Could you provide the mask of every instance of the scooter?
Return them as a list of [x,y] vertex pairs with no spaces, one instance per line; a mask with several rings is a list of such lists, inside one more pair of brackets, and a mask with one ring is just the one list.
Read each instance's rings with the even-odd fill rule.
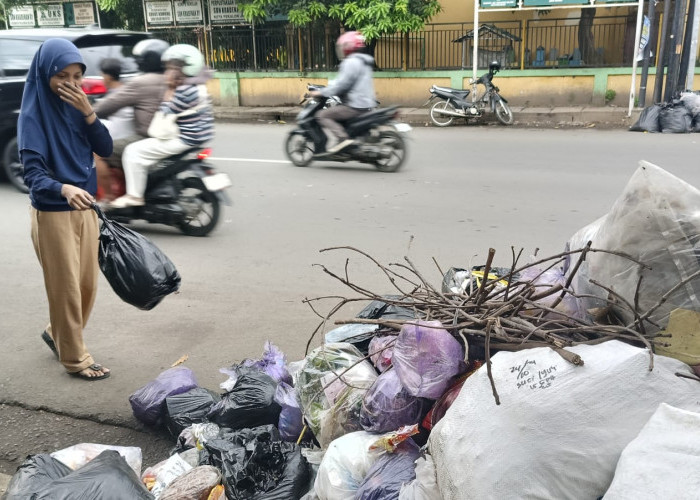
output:
[[448,126],[454,121],[455,117],[468,119],[481,117],[488,111],[492,111],[503,125],[511,125],[514,120],[513,114],[505,98],[500,95],[499,88],[492,84],[493,77],[501,68],[499,61],[493,61],[489,66],[489,72],[472,83],[484,85],[485,90],[481,97],[474,101],[469,98],[470,90],[441,87],[434,85],[430,88],[431,95],[426,105],[437,98],[441,100],[432,105],[430,112],[431,121],[436,125],[441,127]]
[[[285,142],[285,152],[294,166],[305,167],[315,160],[344,162],[355,161],[372,164],[381,172],[395,172],[404,164],[407,154],[407,147],[403,135],[413,129],[408,124],[397,122],[398,110],[396,106],[376,109],[363,114],[349,121],[344,124],[348,134],[356,143],[336,153],[326,153],[327,137],[315,115],[328,105],[328,98],[310,98],[307,94],[301,102],[304,106],[297,116],[296,120],[298,127],[290,132]],[[306,87],[313,91],[319,87],[311,84]]]
[[[213,167],[205,161],[211,154],[211,149],[192,148],[182,153],[163,160],[149,171],[144,206],[120,208],[110,208],[107,203],[105,211],[111,219],[121,223],[128,223],[135,220],[145,220],[149,222],[169,225],[179,228],[184,234],[192,236],[204,236],[210,233],[218,223],[221,210],[220,203],[231,204],[225,190],[233,184],[226,173],[216,173]],[[119,169],[111,169],[116,182],[111,183],[117,197],[124,193],[123,172]]]

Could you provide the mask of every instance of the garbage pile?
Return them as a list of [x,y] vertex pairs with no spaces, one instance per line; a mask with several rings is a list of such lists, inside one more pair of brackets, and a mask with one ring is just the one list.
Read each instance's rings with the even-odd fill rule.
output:
[[665,103],[651,105],[643,109],[637,121],[630,127],[629,131],[676,133],[681,133],[700,132],[700,94],[692,92],[683,92],[679,98]]
[[[185,366],[171,367],[129,397],[134,416],[146,424],[167,429],[175,442],[172,455],[141,472],[140,454],[133,450],[84,444],[49,455],[30,456],[10,482],[7,498],[180,499],[429,500],[487,498],[696,498],[700,479],[694,468],[700,453],[700,287],[700,191],[656,166],[643,162],[609,213],[573,235],[558,256],[525,258],[513,249],[510,266],[497,268],[493,249],[482,266],[438,268],[441,282],[435,286],[409,258],[400,264],[383,265],[366,253],[350,247],[331,249],[369,258],[388,279],[392,293],[375,293],[351,279],[348,265],[341,274],[322,266],[324,272],[345,284],[356,296],[341,299],[322,320],[309,340],[306,358],[292,362],[269,340],[260,359],[246,360],[220,370],[227,378],[216,392],[199,386],[194,373]],[[368,305],[350,318],[337,317],[345,305],[363,299]],[[321,346],[310,349],[317,332],[325,332]]]

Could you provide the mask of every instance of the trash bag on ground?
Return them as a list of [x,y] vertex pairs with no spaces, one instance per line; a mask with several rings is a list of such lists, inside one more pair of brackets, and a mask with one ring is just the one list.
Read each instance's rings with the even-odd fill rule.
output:
[[692,125],[693,117],[689,110],[679,102],[673,102],[673,103],[663,106],[659,113],[659,124],[660,128],[663,133],[689,133],[692,129]]
[[188,391],[198,386],[194,373],[188,368],[180,366],[164,370],[155,379],[133,393],[129,398],[134,416],[143,423],[154,426],[162,423],[165,413],[165,399],[169,396],[180,394]]
[[99,267],[114,291],[122,300],[143,310],[153,309],[167,295],[179,290],[181,278],[173,263],[157,246],[146,237],[111,220],[95,205],[95,209],[102,222],[99,238]]
[[193,424],[182,431],[177,440],[177,451],[181,453],[189,449],[194,448],[201,449],[204,443],[209,440],[219,437],[220,427],[216,424],[209,422],[204,422],[197,424]]
[[613,481],[605,495],[605,500],[670,498],[677,500],[689,500],[697,498],[700,491],[700,475],[697,470],[700,465],[700,413],[683,410],[662,403],[636,437],[624,449],[617,464]]
[[[583,248],[590,239],[593,248],[625,253],[651,267],[651,269],[640,269],[639,265],[624,257],[601,252],[589,252],[573,278],[572,287],[577,294],[593,296],[582,298],[585,310],[608,307],[608,291],[591,283],[592,279],[610,287],[631,305],[638,299],[639,310],[645,312],[652,308],[664,295],[683,280],[699,270],[700,266],[697,256],[700,251],[700,190],[653,164],[642,161],[621,194],[606,215],[576,232],[567,243],[567,249],[576,250]],[[693,280],[672,293],[662,305],[651,315],[651,319],[662,328],[666,326],[670,312],[676,308],[700,310],[700,280]],[[627,325],[636,318],[627,306],[619,302],[612,305],[614,311]],[[577,254],[569,257],[564,267],[567,277],[579,259]],[[646,324],[647,334],[655,330],[651,324]],[[643,277],[638,293],[637,288],[640,276]]]
[[700,94],[692,92],[685,92],[681,94],[680,99],[681,103],[687,108],[695,120],[700,114]]
[[434,399],[439,398],[451,384],[456,376],[465,370],[464,353],[462,346],[442,325],[439,321],[418,321],[413,324],[404,324],[395,344],[392,362],[400,380],[410,395]]
[[249,427],[267,424],[277,425],[281,409],[280,405],[274,400],[277,383],[274,379],[259,369],[248,367],[238,367],[238,377],[232,390],[223,396],[220,401],[211,407],[207,415],[208,420],[222,426],[236,430]]
[[106,450],[113,450],[118,452],[127,462],[137,476],[141,476],[142,458],[141,448],[137,447],[127,447],[106,445],[90,443],[81,443],[64,449],[51,453],[52,457],[58,460],[73,470],[79,469]]
[[111,450],[106,450],[82,467],[59,479],[54,480],[43,489],[32,496],[32,500],[74,500],[79,499],[102,500],[151,500],[155,499],[148,491],[124,459],[118,452]]
[[360,421],[364,430],[374,432],[386,432],[394,430],[405,425],[417,424],[423,415],[424,403],[422,399],[411,395],[402,385],[396,370],[392,368],[380,375],[364,396],[360,416]]
[[455,382],[435,403],[425,417],[422,423],[423,428],[430,430],[442,419],[461,391],[463,385],[466,379],[484,364],[480,361],[469,362],[467,372],[459,377]]
[[268,340],[265,343],[262,359],[256,360],[246,359],[240,363],[229,368],[223,368],[218,371],[229,376],[229,379],[219,386],[226,392],[230,392],[234,386],[238,375],[237,369],[240,367],[253,368],[265,372],[277,382],[283,381],[291,385],[292,379],[287,368],[286,355],[275,345]]
[[180,476],[193,469],[194,467],[186,461],[177,453],[166,459],[151,467],[147,468],[141,476],[141,481],[152,494],[158,499],[168,485]]
[[172,436],[176,438],[180,435],[183,430],[193,424],[204,422],[207,414],[213,405],[220,401],[221,397],[217,394],[203,388],[196,387],[186,392],[166,397],[165,402],[165,423]]
[[478,370],[467,379],[459,395],[444,417],[432,430],[428,445],[435,464],[440,492],[445,500],[463,499],[466,491],[473,498],[523,499],[546,498],[600,498],[612,481],[616,465],[623,450],[636,436],[662,402],[685,409],[698,408],[698,382],[675,374],[691,374],[692,370],[680,361],[662,356],[653,356],[654,366],[650,372],[650,352],[613,339],[598,345],[582,345],[566,348],[584,359],[584,366],[574,366],[550,348],[537,348],[514,352],[500,351],[491,358],[491,371],[501,404],[496,406],[487,370]]
[[438,487],[435,468],[432,458],[429,454],[425,454],[417,459],[415,463],[415,479],[402,485],[398,498],[398,500],[443,500]]
[[53,481],[61,478],[72,472],[71,468],[47,454],[29,455],[21,465],[20,465],[7,486],[4,500],[25,500],[32,497],[33,494],[42,490]]
[[660,132],[661,128],[659,122],[659,115],[663,106],[656,104],[645,108],[644,108],[635,124],[632,125],[629,130],[631,131],[652,132]]
[[217,468],[205,465],[196,467],[186,472],[175,479],[167,485],[162,493],[158,498],[159,500],[207,499],[212,489],[220,483],[221,477],[221,473]]
[[370,453],[370,447],[377,439],[378,435],[362,431],[347,434],[332,441],[324,455],[318,471],[314,485],[315,492],[320,500],[354,500],[357,490],[378,457],[377,453]]
[[[470,294],[478,289],[484,277],[484,265],[480,266],[474,266],[469,270],[457,267],[452,267],[444,274],[442,284],[442,290],[444,293],[465,294]],[[501,289],[504,290],[509,282],[505,279],[509,277],[511,272],[511,268],[499,267],[491,267],[487,279],[490,280],[499,279],[495,286],[495,290]],[[510,279],[517,280],[519,275],[516,273]]]
[[391,361],[393,354],[394,345],[397,337],[395,335],[385,336],[377,336],[373,337],[369,344],[368,353],[370,355],[370,359],[379,372],[381,373],[387,370],[391,365]]
[[[572,321],[568,318],[573,318],[584,321],[589,321],[589,316],[584,307],[582,300],[567,292],[559,302],[560,292],[556,292],[535,301],[538,305],[550,308],[554,305],[556,301],[559,301],[554,309],[562,313],[547,312],[543,317],[550,319],[558,319],[564,321]],[[558,267],[554,267],[547,269],[543,269],[533,266],[525,269],[521,272],[518,281],[522,283],[530,283],[534,286],[535,294],[545,293],[558,285],[565,289],[567,278],[562,268]]]
[[364,395],[376,380],[377,374],[370,362],[366,360],[357,348],[347,343],[333,343],[320,346],[306,356],[303,367],[298,374],[295,385],[303,411],[309,426],[322,448],[327,447],[333,439],[348,433],[361,430],[360,413]]
[[[409,320],[417,318],[415,312],[411,309],[405,307],[399,306],[380,300],[373,300],[357,314],[357,318],[374,319],[386,319]],[[388,295],[383,297],[388,300],[401,298],[397,296]]]
[[296,391],[293,387],[281,381],[277,386],[274,399],[280,405],[281,409],[278,426],[281,439],[285,441],[296,442],[302,432],[304,426],[303,415]]
[[355,495],[355,500],[394,500],[398,498],[402,485],[415,479],[416,475],[414,463],[420,454],[420,449],[411,439],[401,443],[393,453],[384,453],[379,456],[370,468]]

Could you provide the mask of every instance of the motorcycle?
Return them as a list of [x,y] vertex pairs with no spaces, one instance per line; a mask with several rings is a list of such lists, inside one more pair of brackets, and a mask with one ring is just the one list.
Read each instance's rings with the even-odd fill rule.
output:
[[[110,208],[108,203],[104,210],[111,219],[121,223],[128,223],[135,220],[145,220],[149,222],[169,225],[179,228],[184,234],[192,236],[205,236],[213,230],[218,222],[221,210],[221,203],[231,204],[224,190],[233,184],[226,173],[216,173],[213,167],[205,161],[211,154],[211,149],[192,148],[182,153],[165,159],[149,171],[144,205],[121,208]],[[125,192],[122,170],[112,168],[114,195],[119,196]]]
[[[396,172],[403,164],[407,155],[407,147],[403,135],[412,129],[408,124],[396,122],[398,111],[396,106],[376,109],[363,114],[349,121],[344,124],[349,136],[357,143],[335,153],[326,153],[327,137],[316,118],[317,113],[329,105],[329,98],[310,98],[307,94],[301,102],[304,106],[297,116],[296,120],[298,127],[290,132],[286,140],[285,147],[286,155],[295,166],[303,167],[308,165],[314,160],[346,162],[355,161],[372,164],[381,172]],[[321,86],[310,84],[306,86],[310,90],[318,90]]]
[[456,117],[468,119],[481,117],[489,110],[494,113],[499,121],[505,125],[511,125],[515,119],[506,99],[499,94],[499,88],[492,83],[493,77],[501,68],[500,63],[493,61],[489,66],[489,72],[471,83],[484,85],[485,90],[479,99],[473,100],[466,98],[470,95],[470,90],[441,87],[434,85],[430,88],[431,96],[426,104],[437,98],[441,100],[432,105],[430,112],[431,121],[436,125],[442,127],[450,125]]

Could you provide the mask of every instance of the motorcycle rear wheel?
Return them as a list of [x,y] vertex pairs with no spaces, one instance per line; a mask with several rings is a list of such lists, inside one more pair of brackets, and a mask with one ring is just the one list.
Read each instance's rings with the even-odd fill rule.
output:
[[301,134],[296,134],[292,133],[288,137],[285,144],[285,152],[290,161],[297,167],[304,167],[310,164],[316,151],[314,142],[308,136]]
[[514,119],[513,114],[510,108],[507,103],[500,99],[495,106],[495,111],[497,119],[504,125],[509,125],[513,123]]
[[443,127],[451,125],[455,117],[451,115],[446,115],[439,112],[439,111],[443,111],[456,112],[456,109],[450,102],[442,100],[434,104],[431,108],[430,112],[430,116],[432,121],[436,126]]
[[178,224],[181,232],[189,236],[204,236],[210,233],[216,226],[220,216],[220,203],[215,194],[207,190],[198,179],[185,179],[182,184],[182,188],[178,194],[178,202],[185,212],[183,220]]
[[384,152],[386,148],[387,156],[375,161],[375,167],[382,172],[395,172],[402,166],[405,161],[407,154],[406,144],[402,136],[395,131],[391,130],[381,131],[377,146]]

